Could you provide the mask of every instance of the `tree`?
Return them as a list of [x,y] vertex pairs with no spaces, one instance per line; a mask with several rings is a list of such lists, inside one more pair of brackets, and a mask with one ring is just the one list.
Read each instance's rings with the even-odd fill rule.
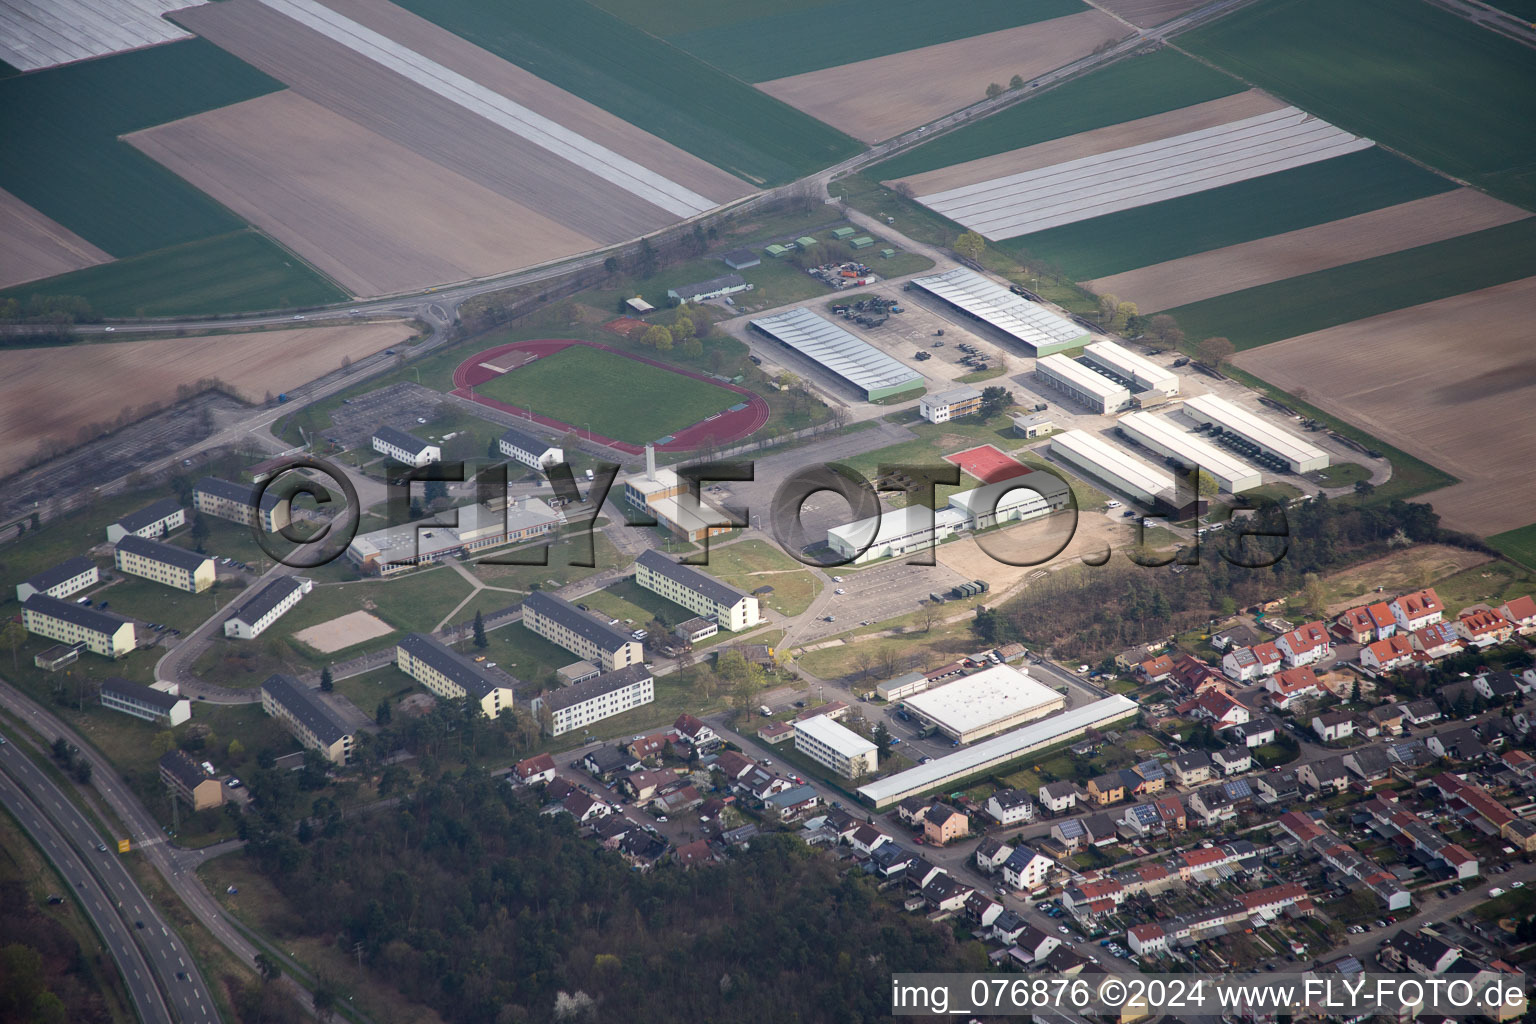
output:
[[1216,495],[1219,491],[1219,485],[1213,474],[1201,468],[1197,476],[1197,489],[1199,496],[1208,497]]
[[322,980],[315,987],[312,999],[316,1019],[322,1022],[328,1022],[334,1018],[336,1006],[336,996],[329,983]]
[[77,783],[82,785],[86,785],[90,783],[92,777],[93,771],[91,763],[83,757],[76,761],[72,769],[73,776]]
[[991,386],[983,389],[979,415],[985,418],[1005,410],[1014,404],[1014,398],[1010,390],[1001,386]]
[[227,746],[227,756],[230,761],[237,761],[242,757],[246,750],[240,740],[236,739],[232,739]]
[[617,274],[620,268],[619,263],[616,257],[610,256],[605,259],[603,265],[605,272],[610,275]]
[[0,642],[11,650],[13,661],[13,670],[19,670],[18,652],[20,648],[26,641],[28,634],[26,629],[21,623],[14,620],[8,620],[0,631]]
[[1166,314],[1159,314],[1150,318],[1147,324],[1148,334],[1165,347],[1176,347],[1184,341],[1184,334],[1173,317]]
[[686,341],[694,337],[696,333],[696,326],[686,307],[679,307],[675,313],[670,331],[675,341]]
[[683,352],[689,356],[693,357],[697,357],[703,354],[704,348],[702,342],[696,337],[692,337],[683,342],[682,346]]
[[1358,480],[1354,486],[1354,490],[1357,495],[1363,498],[1369,497],[1375,491],[1375,486],[1368,480]]
[[1102,325],[1109,329],[1113,329],[1120,303],[1117,297],[1112,294],[1105,294],[1100,296],[1098,305],[1099,311],[1099,319]]
[[255,965],[264,983],[275,980],[281,975],[281,968],[275,960],[264,953],[257,953],[254,959]]
[[674,347],[674,343],[673,336],[670,330],[663,328],[663,333],[656,341],[656,349],[661,352],[666,352],[671,351]]
[[204,516],[199,513],[194,513],[190,535],[194,543],[194,547],[198,553],[205,553],[204,546],[210,534],[209,528]]
[[1116,312],[1116,321],[1122,325],[1122,329],[1129,333],[1129,322],[1134,318],[1140,320],[1138,306],[1134,302],[1124,301],[1118,304]]
[[1148,318],[1142,316],[1138,312],[1127,317],[1123,329],[1125,336],[1132,339],[1141,337],[1147,332]]
[[958,236],[955,243],[955,251],[972,262],[979,261],[986,248],[985,238],[975,231],[966,231]]
[[1205,339],[1197,345],[1197,353],[1202,362],[1209,366],[1219,369],[1235,352],[1235,346],[1225,337],[1218,336]]
[[1306,573],[1303,577],[1302,602],[1309,615],[1320,616],[1325,613],[1327,601],[1327,592],[1326,587],[1318,573]]
[[151,742],[151,751],[159,757],[177,748],[174,734],[169,730],[163,730],[156,733]]
[[334,688],[334,682],[330,667],[331,666],[327,665],[322,668],[319,684],[322,691],[327,692],[332,692]]
[[1010,79],[1008,87],[1011,90],[1017,90],[1024,87],[1025,82],[1021,75],[1015,74]]
[[388,699],[384,699],[379,702],[376,708],[375,720],[377,724],[381,726],[388,725],[392,719],[392,708]]
[[669,350],[672,342],[671,332],[665,327],[661,325],[652,325],[641,337],[642,344],[652,348],[660,349],[664,339]]
[[891,735],[886,723],[882,721],[877,723],[873,733],[873,738],[879,757],[883,758],[889,755]]
[[988,99],[992,99],[1002,94],[1004,90],[1003,86],[995,82],[989,84],[986,89],[986,95]]
[[482,611],[477,609],[473,624],[473,642],[476,647],[481,649],[485,649],[490,645],[486,633]]

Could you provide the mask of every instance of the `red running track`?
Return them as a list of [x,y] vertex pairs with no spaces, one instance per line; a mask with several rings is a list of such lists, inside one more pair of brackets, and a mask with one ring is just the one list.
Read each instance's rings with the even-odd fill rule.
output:
[[524,351],[541,357],[556,353],[575,344],[602,350],[683,376],[706,382],[739,395],[748,408],[733,412],[725,412],[677,431],[670,442],[657,446],[659,451],[679,452],[726,445],[746,438],[766,425],[771,415],[766,400],[747,389],[663,362],[636,355],[601,343],[572,339],[548,339],[508,343],[484,350],[463,361],[453,372],[454,394],[484,406],[504,411],[563,433],[572,432],[586,439],[628,454],[643,454],[643,446],[612,438],[475,393],[472,388],[500,375],[481,365],[513,351]]

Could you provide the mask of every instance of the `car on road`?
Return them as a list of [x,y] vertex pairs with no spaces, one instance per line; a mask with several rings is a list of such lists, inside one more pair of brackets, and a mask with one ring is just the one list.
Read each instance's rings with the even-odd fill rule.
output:
[[1524,882],[1520,880],[1515,880],[1510,883],[1510,887],[1518,889],[1524,887]]
[[176,971],[176,979],[183,981],[189,980],[188,972],[182,971]]
[[1500,887],[1493,887],[1488,891],[1488,895],[1495,898],[1504,894],[1506,890]]
[[142,931],[145,927],[143,920],[135,920],[135,928]]
[[669,820],[668,816],[662,815],[658,816],[656,820],[660,823],[667,823]]
[[1063,935],[1069,935],[1069,929],[1064,925],[1058,925],[1058,931]]
[[104,844],[98,843],[96,849],[97,847],[98,852],[107,852],[108,847]]
[[837,583],[843,583],[843,577],[835,575],[831,577],[832,582]]
[[1083,674],[1089,672],[1089,666],[1085,664],[1080,664],[1076,670],[1079,674]]
[[847,591],[843,588],[837,588],[833,591],[835,595],[845,595]]
[[304,320],[305,316],[301,314],[296,314],[292,316],[292,320]]

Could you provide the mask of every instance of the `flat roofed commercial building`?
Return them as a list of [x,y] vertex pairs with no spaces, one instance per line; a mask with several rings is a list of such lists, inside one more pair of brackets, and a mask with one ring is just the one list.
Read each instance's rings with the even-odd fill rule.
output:
[[128,534],[116,544],[114,555],[116,567],[123,572],[152,580],[177,589],[193,593],[200,593],[212,587],[216,580],[216,568],[212,557],[172,545]]
[[761,620],[758,598],[713,578],[693,567],[681,564],[654,549],[648,549],[636,561],[636,583],[732,632],[756,626]]
[[675,299],[682,303],[697,302],[750,290],[754,287],[738,274],[732,273],[696,283],[680,285],[669,289],[667,293],[669,298]]
[[954,494],[949,499],[950,507],[968,516],[970,528],[980,530],[1008,522],[1033,519],[1067,507],[1071,500],[1070,486],[1064,480],[1049,472],[1033,472]]
[[929,422],[937,424],[977,413],[982,405],[982,391],[968,385],[924,395],[919,401],[919,411],[923,418]]
[[524,600],[522,607],[522,624],[539,635],[609,672],[640,663],[643,657],[642,645],[638,641],[577,608],[558,596],[542,591],[535,591]]
[[203,477],[195,485],[193,495],[195,508],[198,512],[246,525],[258,525],[266,532],[275,532],[290,524],[290,502],[279,498],[274,490],[261,491],[258,508],[258,486],[246,485],[212,477]]
[[1167,396],[1177,395],[1180,390],[1180,382],[1177,375],[1153,362],[1149,359],[1113,341],[1101,341],[1085,345],[1084,356],[1092,362],[1130,381],[1140,388]]
[[860,787],[857,793],[877,809],[884,809],[910,797],[941,789],[950,790],[957,784],[1038,751],[1076,739],[1090,728],[1103,728],[1139,714],[1139,704],[1125,696],[1113,695],[1098,701],[1068,710],[1044,720],[981,742],[957,752]]
[[545,721],[544,729],[552,736],[558,736],[654,701],[654,682],[652,674],[644,664],[636,664],[588,680],[541,695],[531,702],[536,714]]
[[1065,707],[1065,696],[1035,680],[1026,672],[1009,665],[996,665],[972,675],[904,699],[904,706],[926,723],[933,725],[952,739],[968,743],[1048,715]]
[[877,746],[873,743],[822,714],[793,724],[796,749],[846,778],[857,778],[874,772],[878,766]]
[[1097,413],[1107,415],[1128,408],[1131,404],[1130,390],[1085,365],[1058,353],[1039,359],[1036,364],[1036,373],[1044,383]]
[[656,469],[654,446],[648,445],[646,451],[647,467],[645,472],[632,475],[623,481],[625,503],[657,519],[659,524],[677,536],[694,542],[730,531],[729,516],[688,492],[687,484],[671,469]]
[[804,307],[749,321],[752,327],[822,366],[864,394],[866,399],[872,402],[924,387],[924,378],[911,368]]
[[1070,430],[1055,435],[1050,439],[1051,451],[1056,457],[1104,482],[1123,495],[1147,504],[1169,504],[1174,501],[1175,483],[1173,475],[1104,441],[1096,435],[1080,430]]
[[224,788],[219,780],[210,776],[184,751],[179,749],[170,751],[160,757],[158,763],[159,775],[162,783],[189,806],[194,812],[221,806],[225,799]]
[[967,526],[969,520],[965,513],[952,507],[936,511],[915,505],[883,512],[878,516],[827,529],[827,545],[840,557],[859,564],[887,557],[899,557],[932,547]]
[[65,643],[80,643],[93,652],[112,659],[125,656],[136,648],[135,624],[121,616],[88,608],[78,604],[36,593],[23,602],[23,624],[28,631]]
[[240,606],[224,624],[224,632],[227,637],[254,639],[300,601],[313,587],[313,580],[297,577],[284,577],[268,584],[249,600]]
[[1211,474],[1222,489],[1235,494],[1262,485],[1262,477],[1258,471],[1222,449],[1183,429],[1165,417],[1147,412],[1135,412],[1121,418],[1116,425],[1133,439],[1157,454],[1177,459],[1186,467],[1195,466]]
[[1184,404],[1184,412],[1202,425],[1214,424],[1244,439],[1261,450],[1288,463],[1293,473],[1305,473],[1325,468],[1330,464],[1327,453],[1294,434],[1276,426],[1230,402],[1213,394],[1206,394],[1187,399]]
[[349,762],[353,747],[353,732],[345,721],[322,700],[318,693],[291,676],[278,673],[263,682],[261,689],[262,707],[266,714],[283,722],[286,728],[304,747],[317,750],[334,764],[345,765]]
[[888,701],[896,701],[925,691],[929,686],[929,681],[925,673],[915,670],[889,680],[884,681],[877,685],[876,692],[880,699]]
[[983,322],[1029,349],[1034,356],[1040,357],[1085,344],[1091,337],[1086,329],[1042,306],[1013,293],[1006,287],[966,268],[958,268],[941,274],[912,278],[911,285],[943,301],[973,319]]
[[[427,519],[355,536],[348,546],[346,557],[364,572],[387,577],[447,557],[476,553],[509,544],[523,543],[556,532],[564,520],[561,514],[540,499],[525,497],[501,507],[474,505],[452,508]],[[457,525],[440,525],[449,515],[457,519]]]
[[418,467],[441,461],[441,451],[439,446],[419,438],[408,432],[385,424],[376,429],[371,438],[371,444],[375,451],[406,465]]
[[152,540],[184,525],[186,521],[185,509],[174,498],[165,498],[135,511],[105,528],[108,541],[115,544],[126,536],[133,535]]
[[16,590],[18,602],[24,603],[35,594],[61,599],[99,582],[99,568],[93,560],[84,556],[75,556],[35,575],[17,586]]
[[439,696],[453,700],[467,700],[477,705],[484,716],[493,719],[513,706],[514,690],[508,683],[516,680],[491,675],[490,671],[429,635],[412,633],[398,641],[396,652],[396,665],[400,670]]
[[191,717],[191,702],[173,692],[157,689],[117,677],[109,677],[100,684],[99,701],[102,706],[151,722],[162,722],[172,727],[182,724]]
[[502,454],[515,461],[534,469],[544,470],[549,466],[564,461],[563,449],[544,440],[529,432],[516,428],[508,428],[498,440],[498,447]]

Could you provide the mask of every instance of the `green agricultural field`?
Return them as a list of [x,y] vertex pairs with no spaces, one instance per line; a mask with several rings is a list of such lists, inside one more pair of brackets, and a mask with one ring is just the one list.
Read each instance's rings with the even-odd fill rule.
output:
[[243,223],[220,205],[117,137],[275,91],[282,84],[201,39],[191,39],[0,80],[0,135],[11,143],[0,148],[0,186],[114,256],[129,256],[239,229]]
[[1536,134],[1527,129],[1536,121],[1536,65],[1528,48],[1430,4],[1397,0],[1264,0],[1177,38],[1181,46],[1317,115],[1526,207],[1536,204]]
[[11,297],[22,301],[35,294],[84,296],[98,316],[117,317],[208,315],[314,306],[344,301],[348,296],[308,265],[260,234],[237,226],[237,230],[0,291],[0,300]]
[[738,402],[741,397],[717,386],[636,361],[618,354],[584,346],[573,346],[478,386],[477,393],[621,440],[641,444],[695,423]]
[[[689,25],[690,31],[666,36],[671,43],[745,81],[760,82],[818,70],[1078,13],[1088,8],[1078,0],[1037,0],[1023,5],[1014,0],[970,0],[957,8],[922,0],[882,0],[876,22],[869,7],[857,4],[831,3],[804,9],[776,11],[706,28],[694,28],[691,22],[673,20],[672,25]],[[757,5],[724,5],[748,15],[758,13]]]
[[1536,217],[1324,271],[1283,280],[1168,310],[1191,339],[1225,335],[1240,350],[1384,313],[1536,275]]
[[1376,147],[1336,158],[1007,240],[1002,247],[1061,268],[1075,280],[1088,280],[1343,218],[1454,189],[1455,183]]
[[1527,526],[1488,537],[1486,542],[1509,557],[1531,568],[1536,568],[1536,523]]
[[515,5],[486,4],[477,0],[404,0],[405,8],[646,130],[754,184],[776,186],[835,163],[859,151],[860,143],[654,36],[646,34],[585,0],[533,0]]
[[892,180],[1119,123],[1166,112],[1244,91],[1244,83],[1167,48],[1149,54],[1128,58],[1012,106],[872,168],[868,173],[883,180]]

